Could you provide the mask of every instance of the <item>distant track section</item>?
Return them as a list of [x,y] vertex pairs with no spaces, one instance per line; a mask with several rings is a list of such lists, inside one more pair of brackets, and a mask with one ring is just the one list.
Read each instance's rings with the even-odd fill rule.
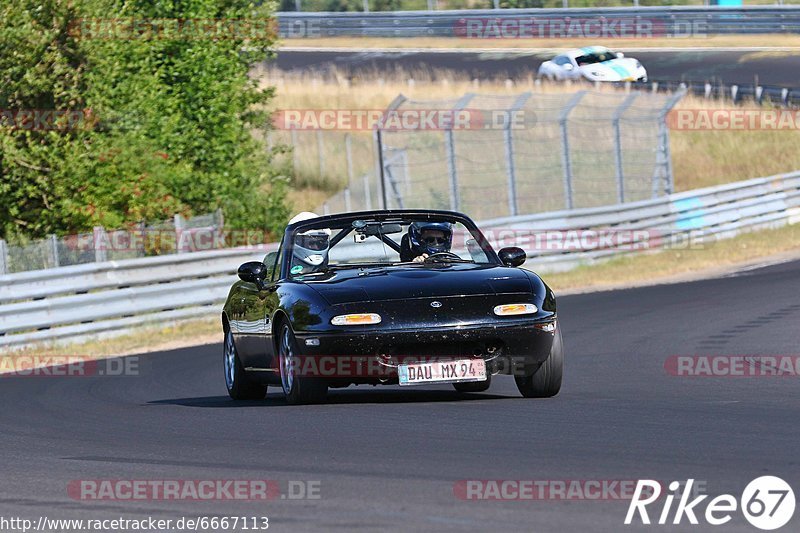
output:
[[[295,48],[288,51],[279,51],[277,61],[272,61],[265,65],[289,73],[304,73],[323,76],[336,73],[353,76],[404,74],[408,77],[420,76],[437,79],[455,74],[471,79],[524,78],[537,73],[540,63],[552,57],[552,52],[535,51],[501,52],[487,50],[483,52],[442,52],[365,50],[361,52],[332,50],[328,51],[302,51]],[[626,52],[640,60],[646,66],[650,78],[678,82],[683,80],[704,81],[727,84],[768,85],[800,88],[800,52],[772,52],[696,50],[655,50]]]

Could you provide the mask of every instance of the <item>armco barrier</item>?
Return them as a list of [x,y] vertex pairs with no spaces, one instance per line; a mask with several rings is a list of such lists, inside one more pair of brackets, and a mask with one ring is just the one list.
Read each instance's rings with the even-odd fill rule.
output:
[[[660,236],[660,241],[686,242],[689,237],[697,239],[728,238],[745,231],[775,227],[800,222],[800,172],[790,173],[679,193],[656,199],[598,208],[563,211],[485,221],[479,225],[488,234],[493,230],[512,228],[518,232],[528,230],[532,232],[552,230],[559,231],[600,229],[621,232],[632,230],[644,230]],[[632,252],[631,247],[610,247],[590,250],[527,250],[530,258],[526,266],[541,272],[563,271],[582,264],[589,264],[608,257]],[[526,242],[524,235],[517,244],[525,248]],[[503,240],[504,245],[513,244]]]
[[[360,13],[356,12],[282,12],[277,14],[280,35],[284,37],[307,38],[339,36],[399,37],[404,38],[429,36],[494,37],[496,32],[504,31],[503,21],[511,21],[512,36],[501,33],[497,36],[514,37],[513,32],[519,31],[516,21],[533,18],[538,22],[557,21],[561,24],[545,26],[561,29],[565,33],[565,21],[596,19],[609,22],[612,28],[615,21],[642,20],[652,25],[656,35],[683,37],[710,34],[757,34],[800,33],[800,6],[758,6],[736,7],[702,6],[683,6],[679,7],[645,7],[473,10],[385,12]],[[488,30],[487,21],[497,21],[497,30]],[[470,22],[479,28],[474,35],[470,34]],[[597,35],[596,38],[609,38],[615,35]],[[583,37],[566,33],[568,37]]]
[[[188,318],[218,315],[239,264],[249,260],[260,260],[275,244],[258,249],[235,249],[84,265],[0,276],[0,347],[17,347],[43,341],[78,340],[89,336],[123,332],[134,326]],[[748,230],[800,223],[800,171],[675,194],[656,199],[618,205],[489,220],[478,224],[488,236],[506,229],[516,232],[587,230],[625,231],[638,230],[655,232],[665,239],[678,239],[688,234],[726,238]],[[555,250],[526,250],[530,257],[526,267],[542,272],[562,270],[632,252],[628,247],[612,247],[599,249]],[[523,236],[516,244],[527,246]]]
[[234,249],[89,264],[19,273],[0,276],[0,347],[19,346],[42,341],[72,340],[88,336],[123,331],[133,326],[212,315],[219,312],[219,304],[224,300],[240,263],[251,260],[260,260],[276,245],[268,245],[261,249]]

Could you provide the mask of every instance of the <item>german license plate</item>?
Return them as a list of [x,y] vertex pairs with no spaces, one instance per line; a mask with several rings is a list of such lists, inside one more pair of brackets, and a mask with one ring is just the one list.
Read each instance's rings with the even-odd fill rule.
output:
[[426,383],[448,383],[482,381],[486,380],[486,367],[483,359],[466,359],[462,360],[402,364],[398,366],[399,385],[404,386]]

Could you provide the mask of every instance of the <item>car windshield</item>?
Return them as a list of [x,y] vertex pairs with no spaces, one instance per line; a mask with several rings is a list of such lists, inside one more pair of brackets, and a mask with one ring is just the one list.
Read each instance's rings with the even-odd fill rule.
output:
[[604,51],[595,52],[580,56],[576,59],[576,63],[580,66],[604,62],[614,59],[617,57],[615,53],[609,50]]
[[317,223],[313,221],[298,227],[289,238],[291,249],[287,251],[290,277],[326,272],[343,268],[368,266],[373,267],[407,265],[423,268],[430,268],[448,264],[496,264],[497,260],[493,250],[477,229],[471,230],[463,223],[451,217],[421,216],[399,216],[390,218],[382,216],[380,220],[368,217],[356,219],[350,218]]

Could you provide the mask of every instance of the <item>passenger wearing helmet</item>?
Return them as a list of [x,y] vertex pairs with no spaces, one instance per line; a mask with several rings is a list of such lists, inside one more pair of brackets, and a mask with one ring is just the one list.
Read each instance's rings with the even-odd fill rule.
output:
[[[291,275],[307,274],[327,269],[329,245],[331,230],[325,227],[324,229],[313,229],[295,234],[292,250],[292,260],[290,270]],[[297,215],[290,220],[290,224],[319,217],[315,213],[304,212]]]
[[400,258],[402,262],[422,262],[432,254],[451,251],[453,235],[451,224],[443,222],[414,222],[409,227],[407,234],[402,238]]

